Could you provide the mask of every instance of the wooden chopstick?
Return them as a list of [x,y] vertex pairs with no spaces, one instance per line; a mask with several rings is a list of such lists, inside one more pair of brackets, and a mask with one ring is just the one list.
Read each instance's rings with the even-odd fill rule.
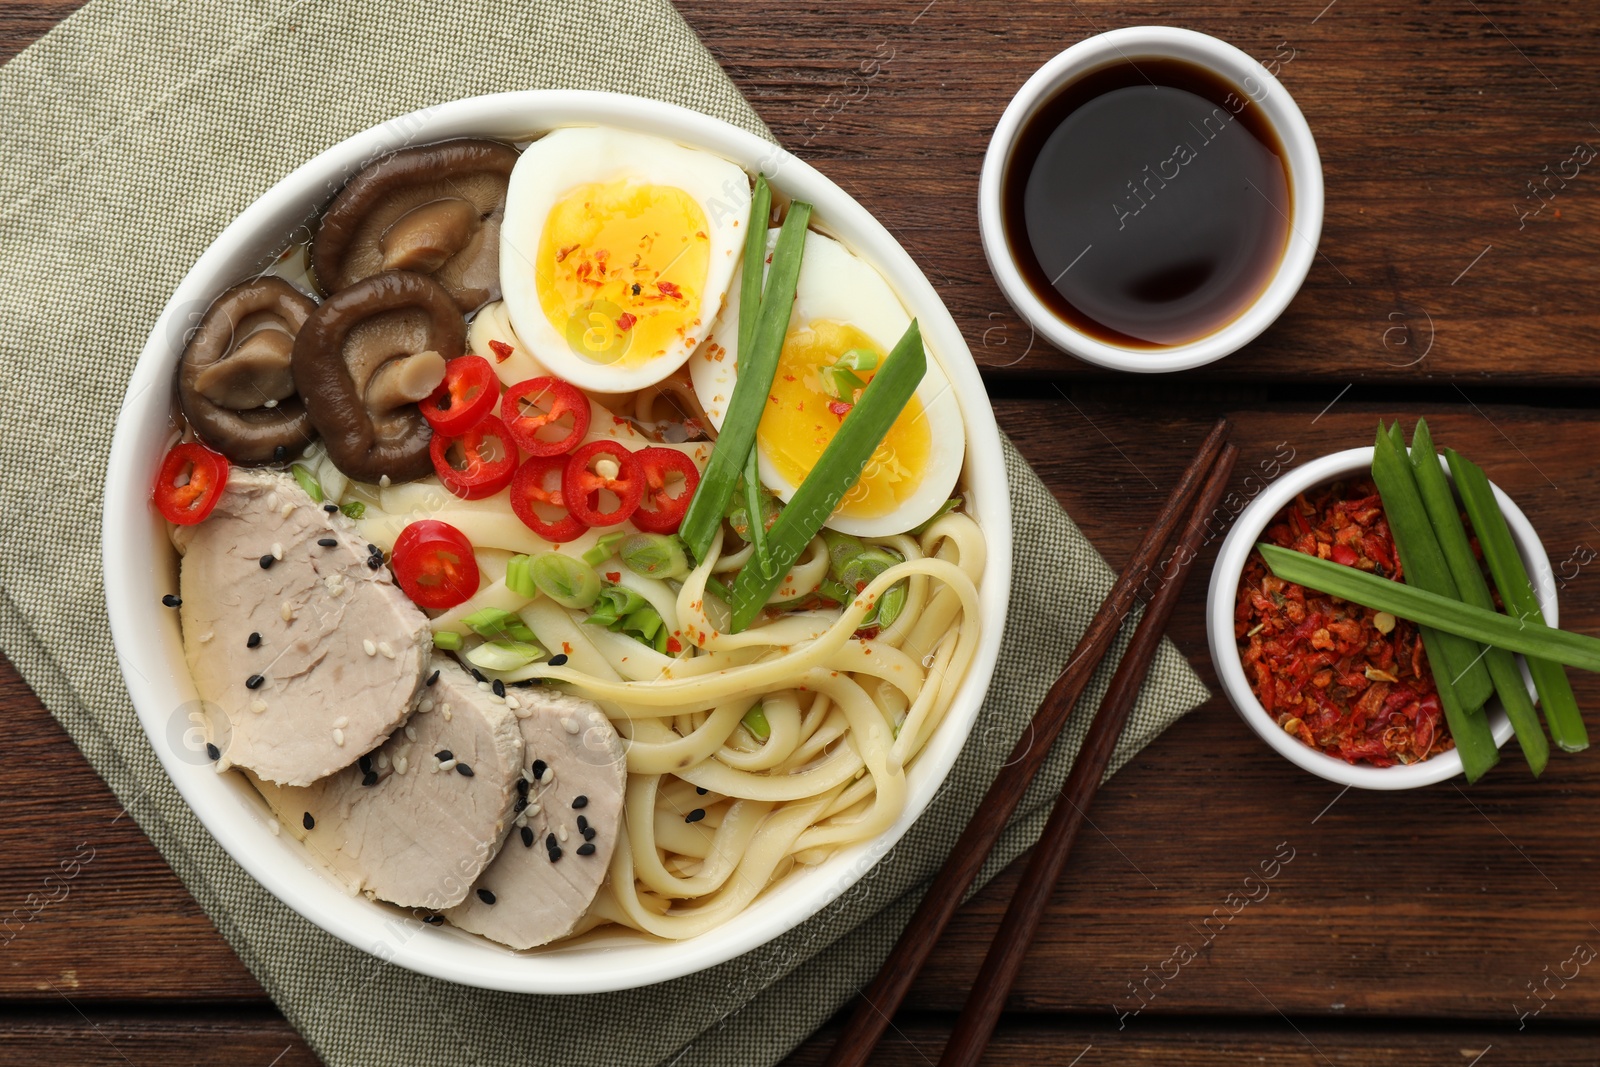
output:
[[871,984],[860,993],[858,1004],[827,1059],[827,1067],[864,1067],[912,983],[1047,756],[1078,699],[1114,639],[1139,590],[1186,512],[1223,446],[1229,426],[1224,418],[1214,425],[1086,629],[1084,635],[969,822],[896,945]]
[[1238,452],[1230,443],[1222,451],[1172,557],[1172,567],[1146,609],[1085,738],[1064,787],[1005,914],[940,1061],[940,1067],[971,1067],[982,1057],[1059,876],[1121,734],[1206,532],[1204,519],[1221,504]]

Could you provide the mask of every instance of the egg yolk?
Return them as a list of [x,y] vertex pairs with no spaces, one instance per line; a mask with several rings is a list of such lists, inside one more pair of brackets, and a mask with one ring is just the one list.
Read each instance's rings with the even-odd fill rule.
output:
[[[762,450],[786,482],[797,487],[808,475],[839,428],[848,408],[824,391],[820,371],[854,348],[868,349],[878,356],[880,368],[886,352],[856,327],[832,320],[815,320],[786,334],[768,403],[757,431]],[[868,519],[891,513],[915,491],[926,468],[932,435],[920,401],[913,396],[870,458],[855,485],[845,494],[835,514]],[[857,375],[868,382],[874,372],[862,371]]]
[[676,346],[696,346],[710,255],[706,218],[698,202],[681,188],[620,180],[578,185],[554,205],[545,223],[537,252],[535,286],[544,314],[577,355],[595,362],[635,367],[660,357]]

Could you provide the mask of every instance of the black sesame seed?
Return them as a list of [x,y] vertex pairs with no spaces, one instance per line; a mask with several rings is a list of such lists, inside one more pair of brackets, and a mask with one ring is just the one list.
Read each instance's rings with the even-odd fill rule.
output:
[[436,914],[424,917],[423,921],[428,924],[436,926],[442,926],[445,921],[443,917]]
[[440,674],[439,670],[435,670],[428,678],[425,683],[426,686],[430,687],[436,684]]
[[576,850],[577,855],[582,856],[589,856],[594,854],[596,850],[596,846],[592,843],[586,842],[578,847]]
[[287,458],[287,446],[280,444],[275,446],[272,453],[274,461],[281,462]]
[[598,832],[592,827],[588,827],[582,830],[582,835],[586,841],[592,841]]
[[568,656],[565,654],[558,654],[551,657],[548,662],[549,666],[558,667],[565,665],[568,661]]
[[559,848],[559,843],[555,833],[549,833],[545,840],[545,845],[547,849],[553,851]]
[[303,815],[302,821],[304,828],[308,831],[314,830],[315,824],[315,820],[311,813],[307,811]]
[[451,750],[446,749],[435,752],[435,757],[442,762],[450,760],[454,758],[453,754]]
[[368,569],[375,570],[380,569],[383,564],[381,559],[376,557],[370,557],[367,561]]
[[698,795],[707,795],[709,791],[705,788],[701,787],[696,787],[696,791]]
[[469,668],[476,681],[481,683],[487,681],[486,677],[481,672],[475,668]]
[[547,766],[546,762],[542,760],[535,760],[531,766],[531,771],[534,779],[538,779],[542,778]]
[[587,807],[589,801],[586,795],[578,795],[572,802],[572,809],[582,809]]
[[638,296],[641,292],[641,287],[639,283],[633,283],[631,287],[631,295]]
[[469,765],[464,763],[458,763],[455,768],[460,775],[468,777],[474,777],[475,773]]
[[327,548],[336,547],[338,543],[336,538],[330,537],[318,538],[317,545]]
[[581,831],[588,829],[589,825],[585,816],[579,815],[576,819],[577,828]]
[[364,773],[368,772],[372,770],[372,758],[369,754],[361,756],[358,760],[358,767]]
[[257,647],[261,644],[261,635],[257,632],[252,632],[247,639],[247,648],[253,649]]
[[263,685],[265,680],[263,675],[255,674],[248,677],[245,683],[248,689],[254,690],[259,688]]
[[332,503],[324,503],[323,510],[327,513],[331,514],[336,513],[339,509],[339,505]]
[[207,742],[206,747],[206,751],[209,758],[214,762],[220,759],[221,752],[214,743]]
[[530,786],[528,779],[519,777],[516,784],[517,791],[522,798],[526,798],[529,792]]
[[364,773],[361,784],[365,787],[370,787],[376,785],[379,780],[378,774],[374,771],[369,770]]
[[161,603],[165,606],[171,608],[176,608],[180,607],[182,602],[180,597],[172,594],[166,594],[161,599]]
[[506,694],[506,690],[505,683],[499,679],[495,679],[492,684],[492,691],[497,697],[504,698]]
[[365,546],[370,556],[371,555],[382,556],[382,550],[374,544],[369,543]]
[[481,888],[477,890],[477,897],[486,905],[494,905],[496,902],[496,895],[487,889]]
[[264,570],[270,569],[276,561],[274,556],[269,553],[261,556],[258,561],[260,568]]
[[706,813],[703,808],[695,808],[685,816],[685,823],[695,823],[704,819]]
[[547,854],[550,862],[554,863],[559,861],[562,857],[563,853],[559,847],[555,847],[550,849]]
[[525,810],[528,806],[529,802],[527,796],[521,796],[515,801],[513,809],[514,813],[519,813]]
[[535,839],[535,835],[531,828],[523,826],[520,833],[522,842],[525,847],[531,848]]

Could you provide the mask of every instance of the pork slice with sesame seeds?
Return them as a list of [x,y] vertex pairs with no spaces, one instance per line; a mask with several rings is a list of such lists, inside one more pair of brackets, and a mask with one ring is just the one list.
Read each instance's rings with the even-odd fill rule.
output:
[[[531,780],[537,762],[544,774],[527,786],[527,803],[518,818],[529,832],[521,833],[489,864],[474,888],[490,890],[496,903],[490,906],[474,893],[444,914],[454,925],[518,949],[532,949],[583,929],[585,917],[606,876],[619,834],[626,782],[626,759],[622,741],[599,707],[592,702],[550,689],[518,690],[519,707],[515,710],[524,744],[524,773]],[[583,851],[561,847],[560,841],[577,842],[588,832]],[[567,730],[564,721],[581,725],[576,733]],[[584,797],[580,812],[573,803]]]
[[[366,545],[344,515],[324,513],[288,473],[234,467],[214,513],[202,524],[176,527],[171,537],[182,557],[180,573],[181,619],[187,662],[199,697],[225,711],[232,731],[226,759],[266,780],[303,786],[343,768],[385,739],[408,714],[420,685],[431,646],[427,617],[396,586],[388,569],[368,569]],[[363,643],[381,641],[395,656],[376,658],[364,654]],[[339,744],[330,724],[347,715]],[[260,560],[281,554],[282,561],[263,569]],[[210,632],[214,639],[201,643],[197,636]]]
[[[460,903],[497,854],[510,831],[523,763],[523,742],[517,720],[507,708],[482,697],[470,676],[446,657],[437,656],[429,669],[441,672],[435,689],[448,694],[457,710],[449,721],[437,714],[415,713],[407,723],[415,741],[403,730],[349,767],[308,787],[284,787],[258,781],[258,787],[285,826],[327,864],[347,886],[401,906],[441,910]],[[435,752],[448,750],[474,769],[471,776],[438,773],[429,766]],[[303,815],[311,815],[312,828],[304,829]]]

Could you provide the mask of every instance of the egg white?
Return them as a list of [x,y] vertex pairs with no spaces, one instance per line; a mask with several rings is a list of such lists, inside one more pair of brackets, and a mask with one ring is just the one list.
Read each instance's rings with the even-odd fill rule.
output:
[[708,268],[697,317],[700,323],[709,325],[719,311],[740,258],[750,205],[749,177],[739,166],[720,157],[653,136],[606,128],[574,127],[553,131],[525,148],[510,177],[500,241],[501,284],[506,307],[515,330],[534,358],[556,375],[582,388],[616,394],[653,385],[683,365],[694,347],[688,338],[670,344],[663,355],[634,366],[598,363],[578,355],[545,315],[536,286],[535,259],[550,211],[569,191],[582,184],[622,180],[679,188],[698,204],[706,219],[709,248]]
[[[911,318],[880,272],[830,237],[807,231],[789,331],[821,319],[853,325],[889,354],[911,323]],[[914,492],[889,514],[868,517],[835,513],[826,526],[855,536],[878,537],[907,531],[930,518],[952,494],[964,461],[965,433],[959,403],[935,356],[928,352],[927,369],[915,392],[931,431],[927,465]],[[709,419],[720,431],[737,378],[739,298],[743,267],[734,276],[722,313],[689,362],[694,390]],[[761,481],[787,504],[799,486],[785,479],[757,441]],[[768,252],[775,246],[778,229],[768,230]]]

